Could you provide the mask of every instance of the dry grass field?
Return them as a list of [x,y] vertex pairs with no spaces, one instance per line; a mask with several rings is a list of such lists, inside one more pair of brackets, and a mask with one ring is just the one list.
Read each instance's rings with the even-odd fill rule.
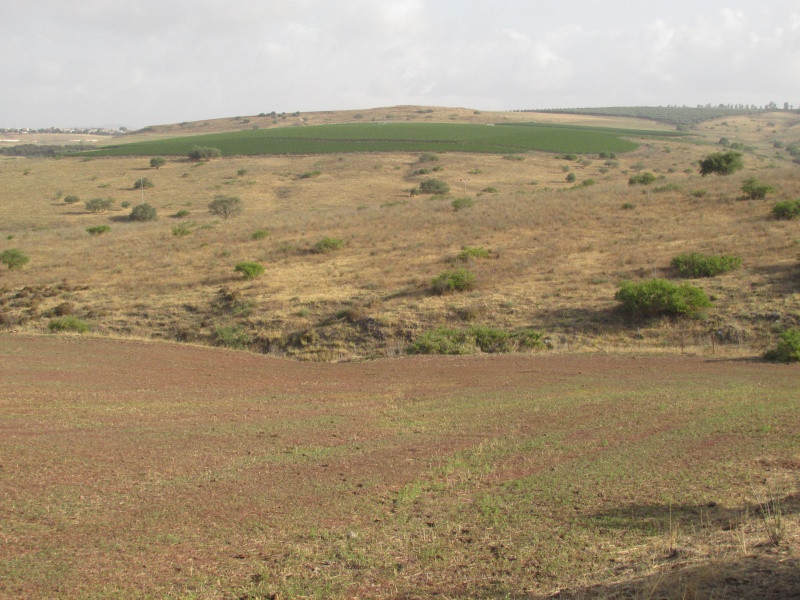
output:
[[[167,339],[203,343],[245,345],[253,351],[317,360],[344,360],[400,354],[416,336],[438,326],[486,325],[511,331],[530,327],[548,336],[554,349],[613,351],[618,349],[753,354],[772,344],[777,332],[800,323],[799,222],[772,220],[769,209],[775,201],[800,198],[800,169],[773,147],[774,139],[792,143],[800,139],[800,116],[778,113],[705,123],[692,139],[643,141],[639,149],[607,161],[591,155],[580,163],[545,153],[529,153],[519,158],[451,153],[421,164],[419,154],[352,154],[294,157],[228,157],[201,164],[173,158],[161,169],[150,169],[147,158],[0,159],[3,217],[0,223],[0,250],[18,248],[31,258],[22,270],[0,270],[0,317],[6,332],[45,332],[56,314],[69,312],[88,323],[95,334]],[[689,251],[739,255],[743,268],[718,277],[693,281],[713,297],[713,306],[701,320],[631,320],[618,312],[614,295],[621,280],[676,276],[669,265],[673,255]],[[728,177],[699,176],[696,162],[715,149],[720,136],[746,144],[745,169]],[[501,119],[503,115],[446,109],[400,108],[361,112],[363,121],[390,114],[399,119]],[[467,293],[436,295],[430,292],[432,278],[459,265],[475,273],[477,286]],[[207,204],[218,194],[241,197],[244,214],[224,221],[208,213]],[[752,175],[777,189],[764,200],[741,200],[741,182]],[[433,175],[452,187],[446,197],[412,196],[407,191]],[[609,119],[508,112],[516,120],[568,119],[586,124],[610,124]],[[142,199],[156,208],[160,219],[146,223],[128,222],[127,215]],[[266,269],[264,276],[247,282],[233,268],[240,261],[259,261]],[[637,162],[661,178],[648,186],[627,184]],[[308,113],[311,124],[352,120],[351,113]],[[97,214],[86,211],[84,200],[112,197],[112,211]],[[325,236],[344,241],[344,248],[327,254],[313,251]],[[455,260],[463,247],[486,248],[489,259]],[[155,184],[143,194],[132,186],[143,176]],[[93,238],[87,227],[109,225],[111,232]],[[468,196],[474,205],[455,210],[452,201]],[[439,169],[428,175],[413,175],[422,167]],[[74,205],[63,202],[71,194],[82,200]]]

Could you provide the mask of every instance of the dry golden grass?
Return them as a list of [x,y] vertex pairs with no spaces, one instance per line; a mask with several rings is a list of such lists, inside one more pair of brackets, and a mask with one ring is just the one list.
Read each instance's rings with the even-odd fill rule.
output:
[[[727,118],[728,125],[707,123],[695,141],[645,141],[637,151],[619,156],[613,168],[594,156],[587,166],[534,152],[521,161],[486,155],[442,154],[436,163],[420,165],[416,154],[355,154],[296,157],[231,157],[199,164],[170,159],[162,169],[149,169],[147,158],[0,160],[3,218],[0,227],[0,249],[18,247],[32,259],[23,270],[0,272],[4,321],[14,331],[45,331],[54,307],[66,301],[100,333],[210,342],[217,326],[239,326],[250,334],[253,349],[310,358],[334,360],[397,353],[418,333],[440,324],[459,326],[471,322],[511,329],[531,327],[549,334],[558,349],[760,352],[780,328],[800,323],[797,223],[769,219],[772,202],[800,197],[800,171],[771,146],[774,139],[795,142],[800,128],[798,116],[780,115]],[[614,292],[620,279],[671,276],[670,258],[684,250],[741,255],[744,267],[730,274],[695,282],[716,298],[707,320],[630,322],[615,312]],[[374,118],[497,121],[500,115],[469,110],[398,108],[299,115],[309,124]],[[461,295],[431,296],[430,279],[449,268],[463,246],[488,248],[494,257],[465,265],[479,276],[476,289]],[[746,170],[728,177],[699,177],[695,165],[722,136],[754,147],[745,156]],[[129,223],[121,203],[140,204],[143,195],[132,186],[142,176],[156,183],[143,198],[158,209],[160,220],[150,223]],[[450,183],[448,198],[411,197],[407,191],[428,176],[411,176],[412,170],[437,165],[443,170],[430,174]],[[216,194],[241,196],[244,215],[223,222],[209,214],[206,207]],[[105,214],[89,214],[82,204],[66,205],[57,194],[115,198],[115,210]],[[765,201],[739,201],[741,182],[752,175],[778,189]],[[647,187],[628,185],[629,167],[638,162],[665,178]],[[232,268],[243,260],[260,261],[267,268],[264,277],[246,283]],[[312,253],[311,248],[325,236],[345,240],[345,249],[327,254]],[[592,178],[596,185],[576,189],[565,181],[567,164],[581,181]],[[466,194],[476,205],[455,212],[450,201]],[[203,128],[203,124],[158,128],[156,135]],[[85,227],[107,223],[112,232],[90,238]],[[175,238],[171,228],[185,222],[192,234]],[[216,131],[232,125],[229,118],[204,126]],[[512,119],[533,120],[531,113],[502,113]],[[320,176],[299,180],[298,174],[320,170]],[[268,229],[270,236],[254,241],[253,232]],[[25,286],[34,287],[25,298],[16,297]],[[223,288],[236,299],[224,301]],[[678,189],[656,191],[669,183]]]

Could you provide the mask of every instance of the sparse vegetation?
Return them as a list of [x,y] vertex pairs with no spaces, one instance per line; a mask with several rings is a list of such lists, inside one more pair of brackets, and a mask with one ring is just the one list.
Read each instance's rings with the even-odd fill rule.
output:
[[251,238],[254,240],[259,240],[267,238],[270,235],[269,230],[265,229],[258,229],[252,233]]
[[251,336],[240,326],[236,325],[230,325],[228,326],[221,326],[214,329],[213,336],[213,340],[216,345],[237,350],[244,350],[251,344],[252,340]]
[[457,211],[474,206],[475,202],[473,198],[469,197],[462,197],[452,200],[451,204],[455,211]]
[[739,268],[742,262],[741,257],[729,255],[707,255],[696,252],[691,252],[687,253],[683,253],[674,257],[671,262],[671,266],[679,272],[683,276],[696,278],[699,277],[713,277]]
[[442,326],[426,332],[416,338],[406,349],[407,353],[414,354],[467,355],[479,351],[485,353],[506,353],[544,347],[543,334],[530,329],[526,329],[516,333],[509,332],[503,329],[482,325],[475,325],[467,328],[455,329]]
[[490,252],[486,249],[482,247],[471,247],[465,246],[459,254],[458,253],[457,259],[463,262],[467,262],[473,259],[485,259],[490,258]]
[[328,253],[340,250],[345,246],[345,242],[343,240],[329,237],[326,236],[314,245],[313,250],[316,253],[322,253],[320,254]]

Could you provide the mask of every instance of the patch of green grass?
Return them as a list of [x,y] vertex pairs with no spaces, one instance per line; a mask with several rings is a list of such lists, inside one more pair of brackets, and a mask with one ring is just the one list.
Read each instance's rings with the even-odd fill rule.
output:
[[337,251],[345,247],[345,243],[344,240],[328,237],[326,236],[315,244],[313,247],[313,252],[323,254]]
[[475,274],[463,268],[460,268],[442,273],[433,279],[431,285],[433,293],[440,295],[450,293],[467,291],[473,288],[476,278]]
[[90,331],[90,325],[76,317],[71,315],[67,315],[50,321],[47,328],[52,332],[64,332],[85,333]]
[[739,256],[725,255],[707,255],[696,252],[683,253],[674,257],[671,262],[671,266],[681,274],[687,277],[711,277],[737,269],[741,266],[742,260]]

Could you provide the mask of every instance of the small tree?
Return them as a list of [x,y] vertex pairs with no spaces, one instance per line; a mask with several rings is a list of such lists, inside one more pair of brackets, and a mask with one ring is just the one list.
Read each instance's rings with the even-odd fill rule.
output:
[[150,159],[150,163],[149,163],[151,168],[159,169],[160,168],[166,164],[166,160],[162,157],[158,156],[159,157],[154,157]]
[[194,146],[188,154],[188,158],[193,161],[206,161],[221,157],[222,153],[219,149],[211,147],[199,146]]
[[74,195],[68,195],[62,200],[67,204],[73,204],[77,203],[81,200],[78,196]]
[[750,199],[764,199],[768,193],[771,193],[775,191],[774,186],[759,183],[754,176],[745,180],[741,188],[742,192]]
[[431,178],[420,183],[419,188],[419,192],[427,194],[438,194],[442,195],[448,193],[450,190],[450,186],[442,180]]
[[653,173],[647,172],[642,172],[629,177],[629,185],[634,185],[638,184],[643,185],[648,185],[656,181],[657,177]]
[[214,215],[219,216],[226,220],[230,217],[241,214],[243,210],[243,204],[240,198],[235,196],[231,196],[217,195],[213,201],[208,206],[209,212]]
[[105,212],[109,210],[114,201],[110,199],[95,198],[85,202],[85,206],[88,211],[95,213],[100,213]]
[[146,178],[139,178],[134,182],[133,189],[148,189],[154,187],[154,184],[150,179]]
[[144,222],[147,221],[152,221],[157,219],[157,212],[155,208],[146,203],[135,206],[130,213],[129,218],[132,221]]
[[10,270],[21,269],[30,259],[18,249],[14,248],[0,252],[0,263],[6,265]]
[[705,159],[701,161],[699,171],[701,175],[705,176],[709,174],[728,175],[743,168],[742,154],[734,151],[720,152],[709,154]]

